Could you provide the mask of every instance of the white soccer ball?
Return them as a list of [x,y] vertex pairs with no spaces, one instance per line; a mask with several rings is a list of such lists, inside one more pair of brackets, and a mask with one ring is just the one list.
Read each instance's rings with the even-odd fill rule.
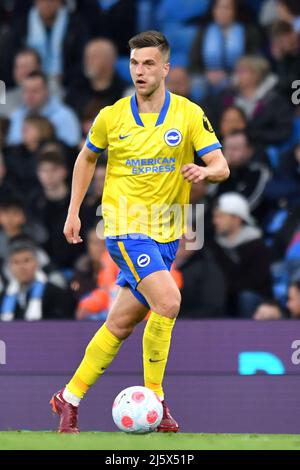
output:
[[118,394],[114,401],[112,409],[112,416],[115,424],[120,430],[129,433],[146,433],[154,431],[159,425],[163,415],[163,408],[159,397],[151,390],[142,386],[133,386],[125,389]]

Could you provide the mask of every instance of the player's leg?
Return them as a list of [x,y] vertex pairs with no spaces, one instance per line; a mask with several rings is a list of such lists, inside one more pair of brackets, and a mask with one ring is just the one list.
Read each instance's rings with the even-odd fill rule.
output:
[[80,398],[84,396],[89,387],[95,383],[99,376],[103,374],[110,364],[118,352],[123,341],[131,334],[137,323],[141,321],[147,313],[147,309],[136,299],[127,287],[121,287],[105,322],[92,339],[86,349],[85,357],[71,380],[67,386],[68,390]]
[[143,339],[144,380],[146,386],[154,390],[163,401],[164,395],[162,384],[170,347],[172,331],[180,308],[181,297],[180,292],[174,280],[169,271],[165,270],[161,270],[153,273],[144,278],[138,285],[138,290],[146,299],[150,307],[152,312],[145,328]]
[[[151,308],[152,312],[144,332],[143,345],[144,380],[146,386],[154,390],[162,398],[163,412],[163,417],[156,431],[163,432],[178,432],[179,426],[177,422],[171,414],[169,408],[164,399],[164,393],[162,385],[170,347],[172,331],[179,311],[181,298],[180,293],[171,274],[166,270],[154,272],[142,280],[138,287],[140,291],[146,299]],[[170,269],[172,258],[164,258],[168,269]]]
[[80,401],[88,390],[104,372],[113,360],[118,352],[123,341],[129,336],[136,326],[147,314],[148,310],[130,291],[128,287],[121,287],[110,311],[107,320],[98,331],[87,346],[83,360],[72,378],[65,388],[53,396],[51,403],[54,411],[61,415],[60,432],[78,432],[77,423],[77,409]]

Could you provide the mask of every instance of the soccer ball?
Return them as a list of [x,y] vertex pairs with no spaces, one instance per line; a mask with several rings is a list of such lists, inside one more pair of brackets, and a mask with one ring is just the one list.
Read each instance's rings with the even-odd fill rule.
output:
[[114,401],[112,409],[112,416],[115,424],[120,430],[129,433],[146,433],[154,431],[157,428],[161,421],[163,413],[163,408],[160,400],[156,394],[151,390],[142,386],[133,386],[125,389],[118,394]]

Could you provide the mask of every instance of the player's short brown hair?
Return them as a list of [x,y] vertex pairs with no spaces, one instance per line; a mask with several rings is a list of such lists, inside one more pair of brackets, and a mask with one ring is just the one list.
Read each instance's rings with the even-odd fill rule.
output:
[[129,40],[129,44],[130,50],[143,48],[148,47],[157,47],[165,57],[167,61],[169,61],[170,55],[170,46],[167,39],[161,32],[153,30],[149,30],[151,31],[146,31],[138,34],[133,37]]

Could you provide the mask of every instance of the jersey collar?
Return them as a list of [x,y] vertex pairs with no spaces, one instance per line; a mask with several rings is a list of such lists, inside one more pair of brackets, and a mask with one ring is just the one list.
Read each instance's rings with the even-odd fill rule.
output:
[[[159,126],[159,125],[163,124],[164,121],[168,111],[170,104],[170,92],[166,89],[165,99],[164,103],[162,107],[156,122],[155,126]],[[131,98],[130,103],[133,116],[137,125],[144,127],[144,125],[141,119],[138,109],[137,99],[136,94],[135,94],[131,96]]]

